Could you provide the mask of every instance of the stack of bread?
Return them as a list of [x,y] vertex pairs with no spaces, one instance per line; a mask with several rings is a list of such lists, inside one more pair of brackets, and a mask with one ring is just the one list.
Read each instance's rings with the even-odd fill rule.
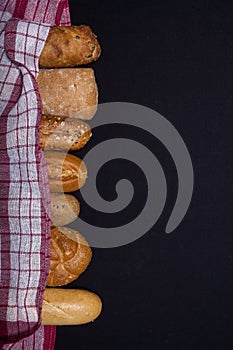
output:
[[85,271],[92,258],[92,251],[85,238],[77,231],[67,226],[78,217],[80,209],[80,204],[74,195],[70,193],[79,190],[85,183],[87,176],[87,168],[84,162],[78,157],[70,152],[79,150],[86,145],[92,135],[90,126],[84,121],[92,118],[96,112],[98,103],[98,92],[93,69],[82,66],[99,59],[101,51],[100,46],[95,35],[87,25],[66,27],[56,26],[51,28],[39,60],[39,72],[37,80],[42,103],[42,118],[40,128],[40,140],[47,164],[51,201],[51,263],[42,308],[42,324],[49,325],[82,324],[92,321],[100,314],[102,306],[101,299],[94,293],[87,290],[55,288],[65,285],[77,279],[79,275]]

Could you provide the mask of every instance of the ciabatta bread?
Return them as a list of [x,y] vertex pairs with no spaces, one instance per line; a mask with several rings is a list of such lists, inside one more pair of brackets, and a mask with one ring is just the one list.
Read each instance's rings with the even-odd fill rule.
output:
[[93,69],[89,68],[59,68],[57,69],[52,69],[40,70],[37,79],[39,91],[42,102],[42,113],[46,115],[51,115],[69,117],[84,119],[91,119],[96,113],[98,101],[98,92]]

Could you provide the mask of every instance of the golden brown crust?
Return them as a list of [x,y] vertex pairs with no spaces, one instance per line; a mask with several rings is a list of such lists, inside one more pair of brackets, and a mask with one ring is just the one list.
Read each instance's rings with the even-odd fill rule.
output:
[[42,149],[51,150],[69,150],[73,151],[78,150],[84,147],[89,140],[92,134],[90,126],[86,123],[78,119],[56,116],[47,116],[43,115],[42,118],[40,128],[40,137],[41,145]]
[[61,193],[50,193],[51,207],[51,226],[63,226],[68,224],[74,221],[78,216],[80,212],[80,204],[76,198],[73,195]]
[[56,227],[51,229],[50,251],[51,257],[50,264],[50,268],[48,278],[46,284],[53,287],[65,285],[77,279],[79,275],[83,273],[86,269],[90,262],[92,257],[92,251],[84,237],[78,232],[70,228],[66,227]]
[[87,169],[85,163],[79,158],[73,155],[64,152],[54,151],[46,151],[44,153],[47,164],[48,177],[49,181],[50,191],[53,192],[72,192],[77,190],[81,188],[85,184],[87,176]]
[[89,26],[83,25],[78,26],[55,26],[51,28],[47,38],[42,52],[39,59],[39,66],[45,68],[72,67],[87,64],[94,61],[98,59],[101,53],[100,46],[96,37]]
[[94,293],[86,290],[74,289],[50,288],[46,288],[44,294],[44,299],[42,305],[42,325],[75,325],[84,324],[92,321],[96,319],[99,315],[101,313],[102,305],[101,299]]
[[42,102],[42,113],[46,115],[51,115],[69,117],[84,119],[91,119],[94,115],[96,113],[98,101],[98,92],[93,69],[89,68],[59,68],[57,69],[40,70],[37,79],[39,91]]

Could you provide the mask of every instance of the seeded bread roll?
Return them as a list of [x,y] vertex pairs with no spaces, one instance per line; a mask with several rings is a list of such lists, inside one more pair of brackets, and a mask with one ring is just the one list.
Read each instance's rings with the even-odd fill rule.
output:
[[74,221],[78,216],[80,212],[80,204],[79,202],[73,195],[61,193],[50,193],[51,207],[51,226],[63,226],[68,224]]
[[44,297],[42,305],[42,325],[78,325],[88,323],[95,320],[99,315],[101,313],[102,305],[101,299],[94,293],[86,290],[74,289],[50,288],[46,288],[44,293]]
[[98,101],[98,92],[93,69],[89,68],[60,68],[56,69],[40,70],[37,79],[39,91],[42,103],[42,113],[46,115],[51,115],[69,117],[84,119],[91,119],[96,113]]
[[100,46],[95,35],[92,31],[90,27],[85,25],[81,25],[79,26],[55,26],[51,28],[47,38],[42,52],[39,59],[39,66],[45,68],[72,67],[87,64],[96,60],[99,58],[101,51]]
[[91,131],[90,126],[86,123],[78,119],[70,118],[55,116],[47,116],[43,115],[40,126],[40,137],[41,145],[42,149],[51,150],[69,150],[73,151],[78,150],[84,147],[89,140],[91,136]]
[[75,280],[85,271],[91,260],[92,256],[92,251],[84,237],[78,232],[70,228],[66,227],[57,227],[51,229],[50,251],[51,257],[50,264],[50,268],[48,278],[46,282],[47,286],[51,286],[56,287],[65,285]]
[[51,192],[72,192],[77,190],[81,188],[85,184],[87,176],[87,169],[85,163],[79,158],[73,155],[64,152],[54,151],[46,151],[44,153],[47,166],[49,185]]

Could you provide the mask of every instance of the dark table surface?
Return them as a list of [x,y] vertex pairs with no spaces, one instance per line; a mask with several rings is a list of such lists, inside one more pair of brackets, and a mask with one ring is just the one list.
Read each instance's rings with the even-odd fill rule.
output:
[[[182,222],[171,234],[165,234],[165,228],[177,194],[178,186],[175,166],[167,151],[160,142],[149,137],[146,146],[154,153],[161,164],[166,175],[168,192],[166,204],[161,216],[154,226],[143,236],[130,244],[108,249],[93,248],[93,260],[87,271],[67,288],[84,288],[92,290],[99,294],[104,302],[101,316],[93,323],[76,327],[57,327],[56,350],[67,349],[83,350],[101,346],[102,349],[156,349],[160,350],[177,349],[233,349],[233,243],[232,220],[232,130],[233,93],[233,4],[229,1],[159,1],[146,0],[142,2],[126,1],[81,1],[70,1],[72,24],[88,24],[98,36],[102,49],[102,57],[93,64],[99,89],[99,102],[128,102],[148,107],[158,112],[173,124],[185,142],[192,160],[194,172],[194,189],[191,204]],[[83,205],[82,215],[98,224],[103,221],[105,227],[110,227],[119,220],[125,220],[138,214],[136,209],[146,200],[144,179],[137,167],[126,161],[109,163],[98,180],[98,189],[107,200],[115,199],[115,178],[129,178],[135,189],[135,198],[121,217],[103,216]],[[83,156],[107,135],[111,137],[132,137],[129,128],[109,128],[108,132],[97,130],[89,144],[79,154]],[[147,136],[134,130],[135,137],[139,142]]]

